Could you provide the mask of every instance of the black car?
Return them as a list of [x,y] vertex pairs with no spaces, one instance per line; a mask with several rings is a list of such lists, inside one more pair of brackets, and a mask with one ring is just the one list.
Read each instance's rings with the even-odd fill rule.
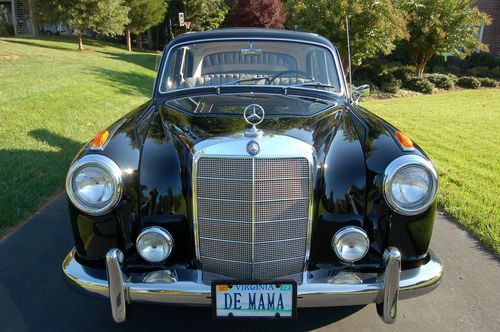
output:
[[264,29],[230,29],[185,34],[172,41],[165,49],[151,100],[127,115],[99,134],[80,151],[69,170],[66,185],[75,246],[63,262],[63,271],[71,284],[82,290],[109,297],[114,321],[125,321],[127,302],[145,302],[212,306],[214,317],[235,319],[244,317],[291,318],[296,316],[296,308],[353,305],[376,303],[377,311],[386,323],[396,319],[397,300],[422,295],[436,288],[443,273],[442,265],[429,247],[436,210],[437,173],[426,154],[402,132],[358,105],[358,99],[368,91],[365,85],[349,92],[338,50],[326,39],[314,34]]

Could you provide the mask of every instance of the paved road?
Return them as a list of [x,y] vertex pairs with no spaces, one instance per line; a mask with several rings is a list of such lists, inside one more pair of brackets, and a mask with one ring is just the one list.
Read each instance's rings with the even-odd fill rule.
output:
[[212,322],[209,309],[135,304],[129,307],[129,317],[126,323],[119,325],[113,323],[108,302],[101,299],[82,296],[69,289],[65,283],[60,268],[61,262],[72,245],[72,241],[64,197],[60,195],[47,207],[38,213],[10,237],[0,242],[0,331],[37,331],[140,330],[164,330],[181,331],[195,329],[202,330],[313,330],[376,331],[380,330],[399,331],[500,331],[500,262],[483,250],[467,233],[443,216],[438,218],[431,246],[445,264],[445,275],[441,287],[426,296],[400,302],[398,321],[392,325],[386,325],[378,318],[374,306],[299,310],[299,319],[294,322],[265,322],[261,321],[247,322]]

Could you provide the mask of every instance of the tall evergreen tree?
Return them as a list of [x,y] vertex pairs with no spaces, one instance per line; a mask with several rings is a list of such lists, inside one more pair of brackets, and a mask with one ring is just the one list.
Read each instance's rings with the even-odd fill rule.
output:
[[283,3],[281,0],[239,0],[231,16],[234,25],[240,27],[258,27],[283,29],[285,25],[285,11]]
[[162,0],[126,0],[126,5],[131,8],[128,14],[129,22],[126,27],[126,33],[127,47],[128,51],[132,51],[131,38],[131,33],[137,34],[137,46],[142,49],[142,44],[141,33],[150,28],[160,23],[164,20],[167,9],[167,4]]
[[125,26],[129,21],[128,17],[129,7],[125,6],[124,0],[34,0],[34,13],[40,23],[49,23],[60,22],[73,28],[78,36],[79,49],[83,51],[83,30],[88,29],[101,34],[111,36],[122,34]]

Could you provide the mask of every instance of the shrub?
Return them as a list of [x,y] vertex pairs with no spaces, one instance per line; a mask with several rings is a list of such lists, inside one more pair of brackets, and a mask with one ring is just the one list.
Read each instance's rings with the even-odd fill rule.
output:
[[415,76],[416,70],[416,66],[407,65],[406,66],[402,66],[394,68],[389,72],[397,79],[403,82],[404,83],[410,79]]
[[438,88],[449,90],[450,89],[455,85],[455,81],[447,75],[435,73],[436,74],[431,74],[424,76]]
[[433,88],[434,88],[434,84],[424,77],[414,77],[410,79],[404,84],[405,88],[415,91],[427,94],[432,94]]
[[481,84],[479,80],[477,78],[469,76],[463,76],[458,79],[456,84],[459,86],[464,88],[475,89],[479,88]]
[[450,65],[445,68],[446,72],[450,74],[459,75],[461,72],[461,68],[455,65]]
[[474,67],[470,68],[465,71],[466,75],[470,76],[481,77],[494,77],[494,75],[493,73],[488,67],[484,66],[477,66],[479,67]]
[[385,64],[376,62],[371,62],[366,64],[365,64],[356,69],[354,73],[356,76],[364,78],[369,80],[374,83],[378,85],[380,83],[379,79],[379,75],[386,72],[387,71],[387,67]]
[[392,93],[397,93],[401,87],[402,83],[401,80],[397,79],[394,75],[390,74],[384,74],[379,77],[380,85],[379,85],[381,90],[385,92]]
[[444,66],[437,65],[433,67],[432,68],[431,72],[436,73],[446,73],[446,70]]
[[446,76],[452,81],[454,85],[455,85],[458,79],[458,77],[456,75],[452,74],[447,74]]
[[496,87],[497,85],[497,81],[493,79],[489,78],[480,78],[478,79],[481,85],[481,86],[486,87]]
[[499,79],[500,77],[500,66],[497,66],[493,68],[492,71],[493,77]]
[[14,35],[14,29],[13,25],[8,23],[4,20],[3,16],[0,15],[0,36],[10,36]]

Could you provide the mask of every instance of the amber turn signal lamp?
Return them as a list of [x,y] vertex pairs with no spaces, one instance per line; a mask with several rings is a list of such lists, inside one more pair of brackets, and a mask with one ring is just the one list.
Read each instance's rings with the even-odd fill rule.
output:
[[406,135],[400,131],[396,131],[396,135],[395,136],[398,141],[403,149],[403,150],[407,151],[411,151],[415,149],[414,148],[412,140]]
[[96,135],[92,141],[91,145],[91,149],[102,150],[104,146],[104,145],[109,137],[109,133],[108,130],[105,130]]

